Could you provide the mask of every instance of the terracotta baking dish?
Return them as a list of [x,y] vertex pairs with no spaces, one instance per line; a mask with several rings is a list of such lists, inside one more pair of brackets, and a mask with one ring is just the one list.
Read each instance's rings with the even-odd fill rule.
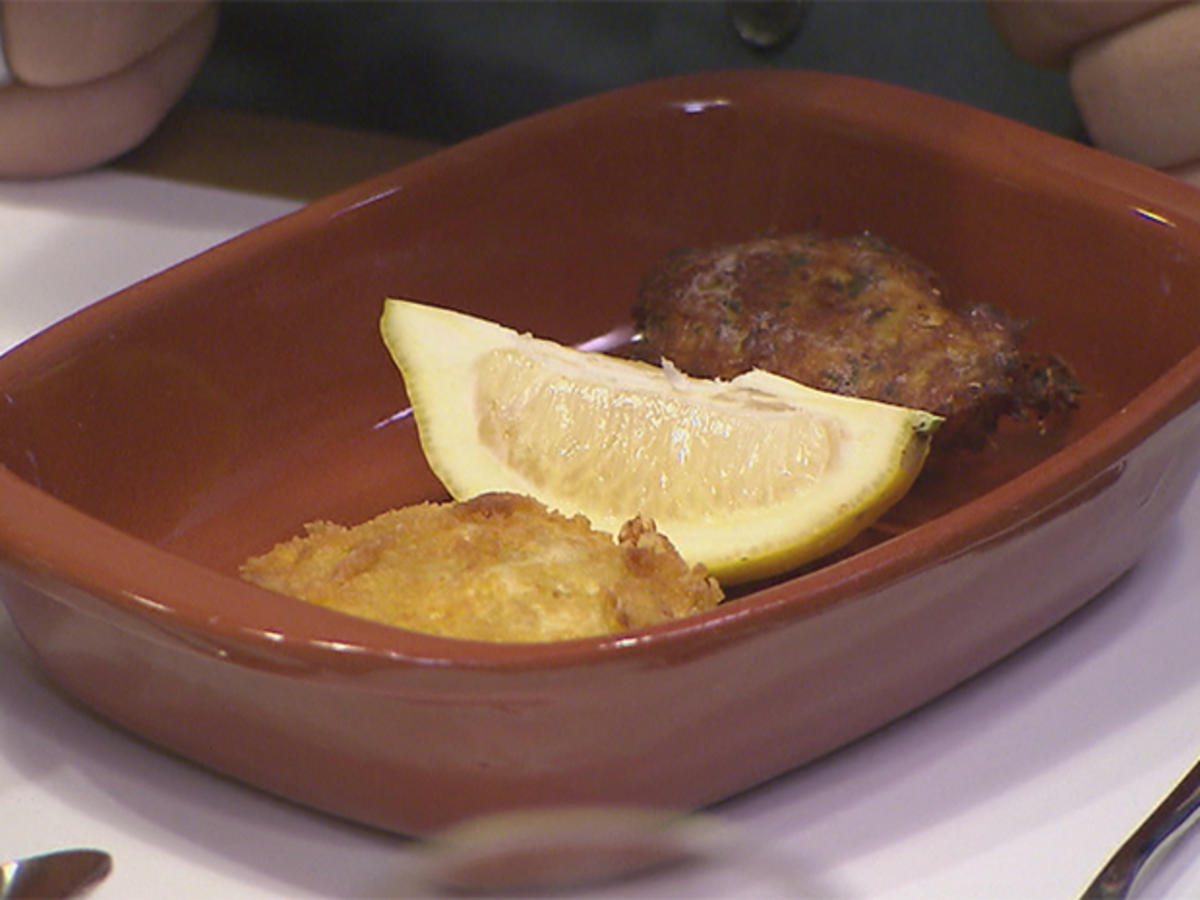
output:
[[[13,621],[50,677],[68,693],[130,731],[250,784],[341,816],[411,834],[493,808],[601,799],[693,807],[716,801],[830,751],[948,690],[1066,617],[1132,565],[1181,502],[1200,462],[1200,194],[1159,174],[963,106],[884,85],[818,74],[764,71],[690,76],[616,91],[513,124],[329,198],[122,291],[28,341],[0,359],[0,556],[15,585],[5,593]],[[1065,426],[1005,428],[992,447],[931,469],[879,531],[830,563],[745,593],[708,615],[627,636],[539,646],[481,644],[420,636],[327,612],[240,582],[236,565],[317,517],[355,523],[390,506],[443,496],[419,452],[401,383],[377,335],[382,300],[391,294],[451,305],[569,343],[626,325],[639,278],[659,255],[683,245],[813,227],[832,233],[872,230],[939,270],[951,301],[993,302],[1032,322],[1027,345],[1061,353],[1087,388],[1081,407]]]

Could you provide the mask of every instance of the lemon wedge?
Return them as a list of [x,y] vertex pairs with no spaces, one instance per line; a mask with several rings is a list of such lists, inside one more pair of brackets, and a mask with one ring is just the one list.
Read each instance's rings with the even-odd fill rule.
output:
[[567,515],[584,514],[596,528],[614,533],[635,514],[650,517],[689,563],[701,563],[725,585],[761,578],[789,570],[838,548],[863,530],[907,491],[921,468],[940,418],[928,412],[822,392],[758,369],[724,382],[690,378],[665,362],[662,367],[585,352],[516,332],[493,322],[433,306],[402,300],[387,300],[381,322],[382,336],[404,379],[423,450],[432,469],[455,499],[464,500],[492,490],[526,494]]

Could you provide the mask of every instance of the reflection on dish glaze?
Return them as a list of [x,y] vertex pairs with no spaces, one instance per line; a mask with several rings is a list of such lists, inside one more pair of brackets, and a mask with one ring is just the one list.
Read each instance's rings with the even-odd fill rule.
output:
[[687,114],[697,114],[706,112],[710,110],[732,106],[732,101],[724,97],[709,98],[680,101],[674,105]]
[[128,599],[137,604],[159,613],[171,614],[174,611],[168,606],[144,596],[135,593],[131,593],[126,595]]
[[333,640],[320,639],[310,642],[315,646],[339,652],[358,653],[366,652],[366,648],[359,645]]
[[576,349],[588,352],[605,352],[627,347],[636,339],[636,330],[631,322],[612,329],[605,333],[584,341],[575,345]]
[[408,419],[412,416],[413,410],[411,405],[383,418],[371,426],[371,430],[375,431]]
[[378,202],[386,200],[394,194],[400,193],[403,188],[398,185],[386,189],[340,208],[330,215],[329,220],[339,219]]
[[1132,212],[1143,218],[1163,225],[1172,228],[1177,227],[1175,222],[1163,215],[1142,207],[1132,207]]

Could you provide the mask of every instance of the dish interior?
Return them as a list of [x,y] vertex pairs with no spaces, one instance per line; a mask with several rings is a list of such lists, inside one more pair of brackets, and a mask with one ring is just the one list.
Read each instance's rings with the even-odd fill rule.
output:
[[739,79],[647,88],[622,99],[604,98],[461,145],[235,241],[80,314],[10,357],[0,371],[8,407],[0,427],[0,462],[26,481],[102,522],[224,575],[314,518],[355,523],[390,507],[446,496],[422,458],[400,380],[377,333],[383,299],[393,295],[449,305],[570,344],[627,325],[640,278],[660,256],[678,247],[798,230],[876,233],[936,269],[951,303],[991,302],[1031,323],[1025,346],[1056,352],[1073,366],[1086,390],[1081,406],[1065,425],[1005,427],[986,451],[960,453],[926,472],[908,497],[853,551],[929,521],[1036,466],[1112,416],[1200,344],[1200,239],[1194,225],[1105,183],[1107,160],[1006,123],[905,93],[867,114],[868,87],[854,82],[804,82],[785,94]]

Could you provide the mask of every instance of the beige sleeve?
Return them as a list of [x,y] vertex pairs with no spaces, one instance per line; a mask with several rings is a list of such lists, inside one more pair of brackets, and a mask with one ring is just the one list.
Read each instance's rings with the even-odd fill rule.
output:
[[1200,4],[1189,3],[1172,8],[1082,46],[1073,56],[1070,69],[1073,93],[1090,137],[1101,148],[1158,168],[1178,167],[1200,158]]
[[[103,163],[143,141],[181,97],[207,53],[216,28],[216,6],[202,6],[159,44],[110,71],[116,57],[106,53],[72,62],[69,55],[46,54],[38,76],[18,49],[23,31],[10,29],[9,8],[1,6],[6,65],[13,77],[0,90],[0,177],[45,177],[79,170]],[[77,76],[91,75],[83,80],[63,80],[69,69]]]
[[1110,152],[1161,169],[1200,185],[1200,3],[1175,0],[991,0],[989,7],[998,29],[1018,56],[1040,64],[1067,66],[1075,101],[1092,142]]
[[178,32],[204,12],[209,0],[171,0],[164,2],[137,0],[5,0],[0,5],[0,27],[3,33],[5,57],[11,75],[23,84],[40,87],[61,87],[82,84],[112,75],[134,64],[169,42]]
[[1178,3],[1182,0],[989,0],[989,10],[998,30],[1015,53],[1022,58],[1041,65],[1065,65],[1076,49],[1102,35],[1111,33]]

